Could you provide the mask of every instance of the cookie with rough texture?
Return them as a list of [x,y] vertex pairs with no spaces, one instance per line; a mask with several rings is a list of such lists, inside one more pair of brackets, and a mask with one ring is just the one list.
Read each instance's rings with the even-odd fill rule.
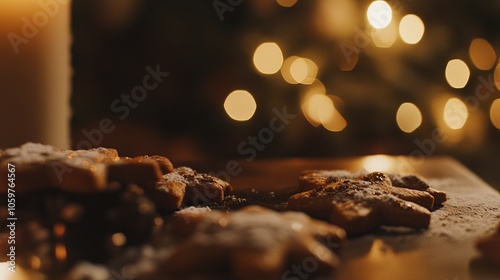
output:
[[225,196],[233,190],[230,184],[218,178],[208,174],[203,173],[199,173],[188,167],[180,167],[175,169],[171,172],[163,175],[161,179],[151,188],[145,190],[148,195],[160,209],[171,211],[179,209],[183,205],[187,206],[194,205],[205,205],[212,202],[219,202],[223,200]]
[[484,237],[480,239],[476,242],[476,246],[479,251],[484,259],[496,264],[500,265],[500,222],[497,226],[496,230],[493,234]]
[[303,213],[295,212],[285,212],[281,213],[258,206],[249,206],[236,211],[227,213],[203,208],[201,210],[190,208],[177,212],[172,221],[172,233],[176,241],[171,255],[165,263],[165,270],[176,279],[185,279],[195,273],[206,276],[222,272],[231,273],[230,279],[292,279],[300,273],[306,273],[311,277],[330,274],[339,265],[339,260],[332,250],[339,248],[345,239],[345,231],[330,224],[312,219]]
[[[52,146],[34,143],[27,143],[19,147],[0,150],[0,178],[7,178],[8,167],[15,167],[15,187],[17,192],[26,192],[46,188],[58,188],[66,191],[77,192],[91,192],[105,189],[110,182],[116,181],[124,183],[132,183],[143,185],[159,180],[162,174],[172,169],[170,161],[163,157],[158,156],[152,157],[142,157],[134,158],[120,157],[115,149],[101,147],[87,150],[80,150],[58,149]],[[0,181],[0,193],[7,193],[7,179]]]
[[[432,188],[427,184],[423,178],[415,175],[407,175],[387,174],[391,187],[386,189],[392,194],[402,199],[414,202],[430,210],[437,206],[441,205],[447,200],[446,193]],[[320,188],[343,179],[358,179],[368,174],[363,171],[353,173],[343,170],[309,170],[303,172],[299,177],[299,189],[303,191]]]
[[[394,189],[402,189],[393,187],[388,176],[382,173],[374,172],[355,179],[339,179],[325,186],[293,195],[288,200],[287,210],[302,211],[315,218],[328,221],[343,228],[351,235],[360,235],[376,229],[381,225],[396,226],[403,226],[418,229],[428,227],[430,222],[430,214],[429,210],[415,203],[396,196]],[[415,192],[403,192],[404,195],[418,201],[422,200],[426,206],[432,205],[433,197],[426,193],[413,190],[407,190]]]
[[425,180],[421,177],[417,175],[406,175],[388,174],[390,179],[393,186],[403,188],[410,189],[427,192],[434,197],[434,206],[439,206],[443,204],[447,199],[447,194],[443,191],[437,190],[428,185]]

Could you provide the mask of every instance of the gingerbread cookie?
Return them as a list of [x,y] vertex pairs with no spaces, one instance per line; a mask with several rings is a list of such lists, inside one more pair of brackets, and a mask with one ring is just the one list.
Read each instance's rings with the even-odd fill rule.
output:
[[[168,159],[160,156],[148,157],[147,156],[134,158],[119,157],[118,153],[115,149],[103,148],[98,148],[86,150],[74,150],[58,149],[51,146],[33,143],[27,143],[19,147],[0,150],[0,178],[7,178],[8,165],[15,166],[16,172],[16,192],[26,192],[46,188],[57,188],[68,191],[77,192],[91,192],[105,189],[108,183],[114,181],[144,185],[159,180],[163,174],[172,170],[172,165]],[[0,193],[5,193],[7,189],[7,180],[0,180]]]
[[[343,228],[351,235],[359,235],[373,230],[382,225],[397,226],[403,226],[418,229],[428,227],[430,222],[430,212],[427,208],[432,205],[433,197],[424,192],[393,187],[388,176],[382,173],[374,172],[355,179],[338,179],[325,186],[293,195],[288,200],[287,210],[303,211],[313,217],[328,221]],[[424,204],[425,208],[416,203],[397,197],[395,193]]]
[[[423,178],[415,175],[405,175],[387,174],[388,180],[391,182],[385,182],[388,186],[387,191],[399,198],[414,202],[430,210],[437,206],[439,206],[447,200],[446,193],[433,189],[427,184]],[[368,174],[362,171],[354,173],[343,170],[309,170],[303,172],[299,177],[299,189],[303,191],[320,188],[343,179],[359,179]]]
[[345,238],[345,231],[333,225],[312,219],[304,214],[296,212],[288,212],[280,213],[257,206],[249,206],[234,212],[228,213],[206,209],[187,209],[179,212],[174,216],[172,224],[172,233],[177,242],[173,248],[173,252],[164,265],[166,271],[176,279],[183,279],[196,273],[207,277],[221,272],[230,273],[229,279],[290,279],[300,273],[310,278],[320,275],[328,275],[338,266],[339,260],[331,250],[339,248]]
[[199,173],[187,167],[174,168],[172,172],[163,175],[161,179],[156,183],[154,187],[146,189],[146,192],[159,208],[164,210],[171,211],[179,209],[183,205],[187,206],[194,205],[205,205],[211,202],[218,202],[223,200],[225,195],[231,192],[232,188],[230,184],[218,178],[208,174]]
[[496,226],[496,231],[492,234],[488,236],[482,238],[477,241],[476,244],[477,249],[481,252],[483,258],[488,261],[496,264],[500,265],[500,223]]

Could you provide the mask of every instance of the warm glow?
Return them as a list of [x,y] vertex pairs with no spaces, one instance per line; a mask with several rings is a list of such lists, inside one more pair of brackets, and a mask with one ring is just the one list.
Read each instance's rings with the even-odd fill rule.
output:
[[320,0],[312,1],[308,0],[308,2],[315,2],[315,8],[313,20],[313,24],[314,28],[326,37],[339,38],[347,38],[352,36],[353,28],[358,25],[359,19],[359,9],[357,1],[347,0]]
[[57,260],[62,261],[66,260],[67,257],[67,253],[65,245],[61,244],[56,244],[55,247],[55,256]]
[[334,132],[338,132],[343,130],[347,126],[347,122],[337,109],[335,108],[334,103],[331,97],[323,94],[321,87],[317,86],[318,87],[312,87],[308,91],[303,99],[302,105],[302,109],[303,113],[306,118],[312,125],[316,127],[322,125],[328,130]]
[[419,42],[422,38],[424,34],[425,28],[423,21],[416,15],[412,14],[404,16],[401,20],[399,26],[399,33],[401,38],[405,43],[410,44],[415,44]]
[[466,63],[459,59],[454,59],[449,61],[446,67],[445,74],[447,81],[451,87],[459,89],[465,87],[469,79],[470,75],[470,71]]
[[473,64],[480,70],[487,70],[491,69],[494,65],[497,57],[494,49],[489,42],[484,39],[480,38],[475,38],[471,43],[469,49],[469,54]]
[[347,125],[347,121],[345,119],[340,113],[335,106],[333,106],[330,111],[326,110],[321,110],[319,113],[319,117],[324,128],[332,132],[339,132],[343,130],[344,130]]
[[334,108],[333,102],[328,96],[321,94],[312,94],[305,97],[301,107],[304,115],[309,122],[314,126],[318,126],[322,123],[321,121],[320,114],[327,115],[331,112],[333,112]]
[[391,23],[392,19],[392,10],[388,3],[384,1],[374,1],[369,5],[367,12],[367,17],[369,22],[374,28],[378,29],[382,29],[386,27]]
[[500,99],[497,99],[493,101],[493,102],[490,109],[490,119],[493,125],[498,129],[500,129]]
[[290,68],[290,72],[292,76],[293,79],[298,83],[300,83],[306,79],[308,74],[308,66],[306,60],[302,58],[298,58],[291,64]]
[[399,108],[396,115],[396,120],[399,127],[403,132],[410,133],[414,131],[421,125],[422,121],[422,115],[420,111],[417,106],[411,103],[403,103]]
[[494,73],[494,82],[497,89],[500,90],[500,62],[496,67]]
[[305,58],[297,58],[290,64],[290,73],[292,78],[296,83],[305,84],[311,84],[315,79],[317,74],[318,68],[316,64],[312,60]]
[[296,4],[298,0],[276,0],[276,2],[280,5],[284,7],[291,7]]
[[262,44],[258,46],[254,53],[253,60],[254,65],[258,71],[264,74],[273,74],[277,72],[281,68],[283,61],[283,56],[282,52],[280,48],[276,43],[272,42],[268,42]]
[[447,102],[444,108],[444,112],[443,114],[444,120],[448,127],[452,129],[461,129],[465,124],[467,120],[468,116],[468,111],[466,105],[460,99],[456,98],[450,98]]
[[239,121],[246,121],[250,119],[254,115],[257,106],[255,100],[251,94],[247,91],[243,90],[235,90],[228,95],[224,103],[224,107],[227,114],[233,119]]
[[120,232],[121,233],[116,233],[111,236],[111,240],[113,244],[113,245],[118,246],[116,247],[122,246],[126,243],[127,239],[125,235],[124,234]]
[[396,26],[391,22],[386,28],[380,29],[376,29],[372,30],[371,34],[374,44],[378,47],[384,48],[388,48],[392,46],[394,43],[396,39],[397,32],[396,30]]
[[393,166],[393,161],[390,157],[383,155],[376,155],[372,156],[368,156],[363,158],[362,162],[362,166],[366,171],[371,172],[379,171],[381,172],[390,171]]
[[291,73],[291,66],[295,61],[296,60],[300,58],[296,56],[292,56],[287,58],[286,58],[283,63],[281,69],[281,73],[284,79],[287,83],[293,84],[297,84],[299,82],[296,82]]
[[58,223],[54,225],[53,230],[54,236],[59,237],[63,237],[65,233],[66,227],[65,229],[65,225],[61,223]]

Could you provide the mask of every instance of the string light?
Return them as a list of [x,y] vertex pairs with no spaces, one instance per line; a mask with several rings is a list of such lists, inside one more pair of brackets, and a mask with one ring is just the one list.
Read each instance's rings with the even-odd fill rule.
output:
[[450,128],[456,130],[461,129],[465,124],[467,120],[468,116],[468,111],[466,105],[460,99],[456,98],[450,98],[446,103],[444,109],[443,115],[446,125]]
[[494,100],[490,108],[490,119],[493,125],[498,129],[500,129],[500,99],[495,99],[497,100]]
[[445,74],[447,81],[451,87],[459,89],[465,87],[469,79],[470,75],[470,71],[466,63],[459,59],[454,59],[449,61],[447,65],[445,70]]
[[422,121],[422,115],[420,111],[417,106],[412,103],[403,103],[398,109],[396,116],[396,120],[399,127],[403,132],[410,133],[414,131],[421,125]]
[[482,38],[477,38],[472,40],[469,48],[469,55],[474,66],[481,70],[487,70],[491,69],[494,65],[497,57],[495,51],[489,42]]
[[225,100],[224,105],[225,110],[229,117],[237,121],[246,121],[250,119],[254,115],[257,106],[254,97],[248,91],[244,90],[235,90],[228,95]]
[[382,29],[386,27],[391,23],[392,19],[392,10],[390,6],[387,2],[383,1],[374,1],[369,5],[367,12],[367,17],[368,21],[372,27],[378,29]]
[[283,61],[283,55],[280,47],[276,43],[272,42],[267,42],[258,46],[254,52],[253,61],[255,67],[260,73],[265,74],[273,74],[279,71],[282,65]]
[[400,22],[399,27],[399,33],[401,38],[405,43],[410,44],[417,44],[421,40],[423,36],[425,31],[425,27],[423,21],[416,15],[412,14],[408,14],[403,17]]

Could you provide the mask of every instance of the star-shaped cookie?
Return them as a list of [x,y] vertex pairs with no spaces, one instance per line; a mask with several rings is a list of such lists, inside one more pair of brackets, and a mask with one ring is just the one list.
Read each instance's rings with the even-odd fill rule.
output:
[[[424,179],[416,175],[408,175],[386,174],[390,182],[386,182],[387,187],[386,190],[395,196],[402,199],[416,203],[430,210],[437,206],[443,205],[447,198],[444,192],[434,189],[427,184]],[[319,187],[323,187],[329,184],[345,179],[357,179],[368,175],[368,173],[363,171],[353,173],[343,170],[309,170],[303,172],[299,177],[299,189],[302,191],[311,190]]]
[[377,229],[380,225],[403,226],[418,229],[428,227],[430,222],[430,209],[433,205],[434,198],[427,192],[394,187],[388,175],[379,172],[375,172],[351,179],[341,178],[329,181],[326,185],[319,186],[314,189],[293,195],[288,200],[287,210],[302,211],[316,218],[328,221],[345,229],[349,235],[359,235]]

